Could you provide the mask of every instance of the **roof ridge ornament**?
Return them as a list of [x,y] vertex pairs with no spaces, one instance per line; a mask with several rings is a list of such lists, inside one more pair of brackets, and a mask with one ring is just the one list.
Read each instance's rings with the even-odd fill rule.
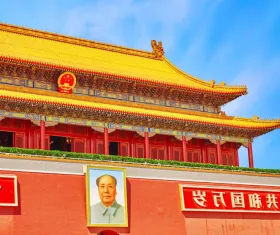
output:
[[152,52],[155,56],[155,58],[159,58],[158,59],[163,57],[164,55],[164,50],[162,44],[161,40],[160,42],[159,40],[158,44],[156,40],[151,40]]
[[258,121],[259,120],[259,116],[254,115],[253,119],[254,121]]
[[210,82],[210,87],[213,88],[214,88],[214,86],[216,82],[214,79],[211,79]]

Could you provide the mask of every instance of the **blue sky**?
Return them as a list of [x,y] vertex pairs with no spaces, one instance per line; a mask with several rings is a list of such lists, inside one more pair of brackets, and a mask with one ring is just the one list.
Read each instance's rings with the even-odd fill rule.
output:
[[[279,94],[280,82],[280,2],[276,0],[265,1],[261,0],[133,0],[60,0],[36,1],[2,0],[0,10],[0,21],[8,23],[100,41],[136,48],[151,50],[150,39],[162,40],[166,57],[183,70],[195,76],[205,80],[215,79],[219,83],[224,80],[227,84],[242,85],[247,85],[249,94],[238,99],[223,107],[228,115],[251,117],[255,115],[268,119],[273,118],[280,118]],[[279,143],[280,135],[280,129],[255,139],[253,146],[255,163],[255,167],[272,168],[280,168],[280,147]],[[240,165],[248,166],[247,150],[242,147],[239,152],[240,156]]]

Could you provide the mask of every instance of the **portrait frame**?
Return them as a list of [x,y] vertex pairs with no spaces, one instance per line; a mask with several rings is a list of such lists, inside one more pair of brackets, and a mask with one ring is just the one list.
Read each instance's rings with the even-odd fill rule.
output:
[[[105,166],[100,166],[86,165],[86,201],[87,223],[87,227],[128,227],[128,217],[127,198],[126,175],[126,169],[124,168]],[[93,212],[93,206],[97,204],[102,204],[101,199],[100,201],[96,200],[98,193],[98,186],[96,185],[96,181],[98,177],[103,175],[111,175],[118,179],[118,182],[116,187],[117,193],[121,199],[121,203],[117,202],[123,209],[124,214],[123,217],[123,223],[113,223],[93,222],[92,214]],[[95,188],[92,188],[94,184]],[[121,183],[120,181],[121,178]]]

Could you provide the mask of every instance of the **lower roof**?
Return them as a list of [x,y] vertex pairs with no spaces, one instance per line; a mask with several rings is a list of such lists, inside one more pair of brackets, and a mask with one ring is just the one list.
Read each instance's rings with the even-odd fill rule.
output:
[[166,111],[154,110],[149,108],[137,107],[130,107],[112,103],[108,103],[104,99],[104,102],[99,102],[87,100],[80,100],[74,99],[72,95],[64,95],[61,97],[54,96],[53,92],[46,92],[46,95],[22,92],[18,91],[13,91],[11,86],[11,90],[0,89],[0,101],[4,99],[27,102],[31,104],[34,103],[48,104],[55,105],[59,107],[70,107],[79,109],[80,108],[84,109],[97,110],[111,112],[120,113],[124,115],[131,115],[144,116],[154,118],[161,118],[173,120],[178,120],[187,122],[191,122],[204,124],[208,124],[216,126],[223,126],[235,128],[241,128],[258,130],[265,129],[269,131],[280,127],[280,120],[259,120],[240,118],[234,117],[225,119],[219,116],[202,116],[192,115],[187,113],[176,113],[173,109],[171,113],[167,108]]

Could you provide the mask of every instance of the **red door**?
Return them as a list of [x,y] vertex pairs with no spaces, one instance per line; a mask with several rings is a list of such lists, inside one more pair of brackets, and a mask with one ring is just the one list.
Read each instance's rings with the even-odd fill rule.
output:
[[120,149],[119,152],[120,156],[129,156],[129,143],[122,143],[122,141],[119,145]]
[[50,137],[51,136],[47,135],[45,137],[45,148],[46,150],[50,150]]
[[201,155],[200,150],[188,150],[187,153],[187,161],[190,162],[201,162]]
[[182,148],[176,147],[174,147],[173,150],[173,160],[177,161],[181,161],[182,157]]
[[25,140],[26,138],[25,133],[15,132],[14,135],[13,146],[17,148],[26,148],[25,144]]
[[232,166],[230,165],[235,165],[234,153],[233,151],[230,151],[226,152],[222,152],[222,164],[224,165],[228,165]]
[[73,138],[72,141],[71,147],[73,152],[77,152],[84,153],[86,152],[86,139],[84,138]]
[[165,158],[165,147],[163,146],[151,146],[150,151],[150,158],[155,159],[164,160]]
[[96,140],[96,153],[99,154],[104,154],[104,147],[103,140]]
[[211,151],[209,148],[208,153],[208,159],[209,163],[214,164],[216,164],[217,160],[216,162],[216,150],[212,149],[214,150],[211,149]]
[[144,144],[136,144],[136,157],[139,158],[144,158]]

